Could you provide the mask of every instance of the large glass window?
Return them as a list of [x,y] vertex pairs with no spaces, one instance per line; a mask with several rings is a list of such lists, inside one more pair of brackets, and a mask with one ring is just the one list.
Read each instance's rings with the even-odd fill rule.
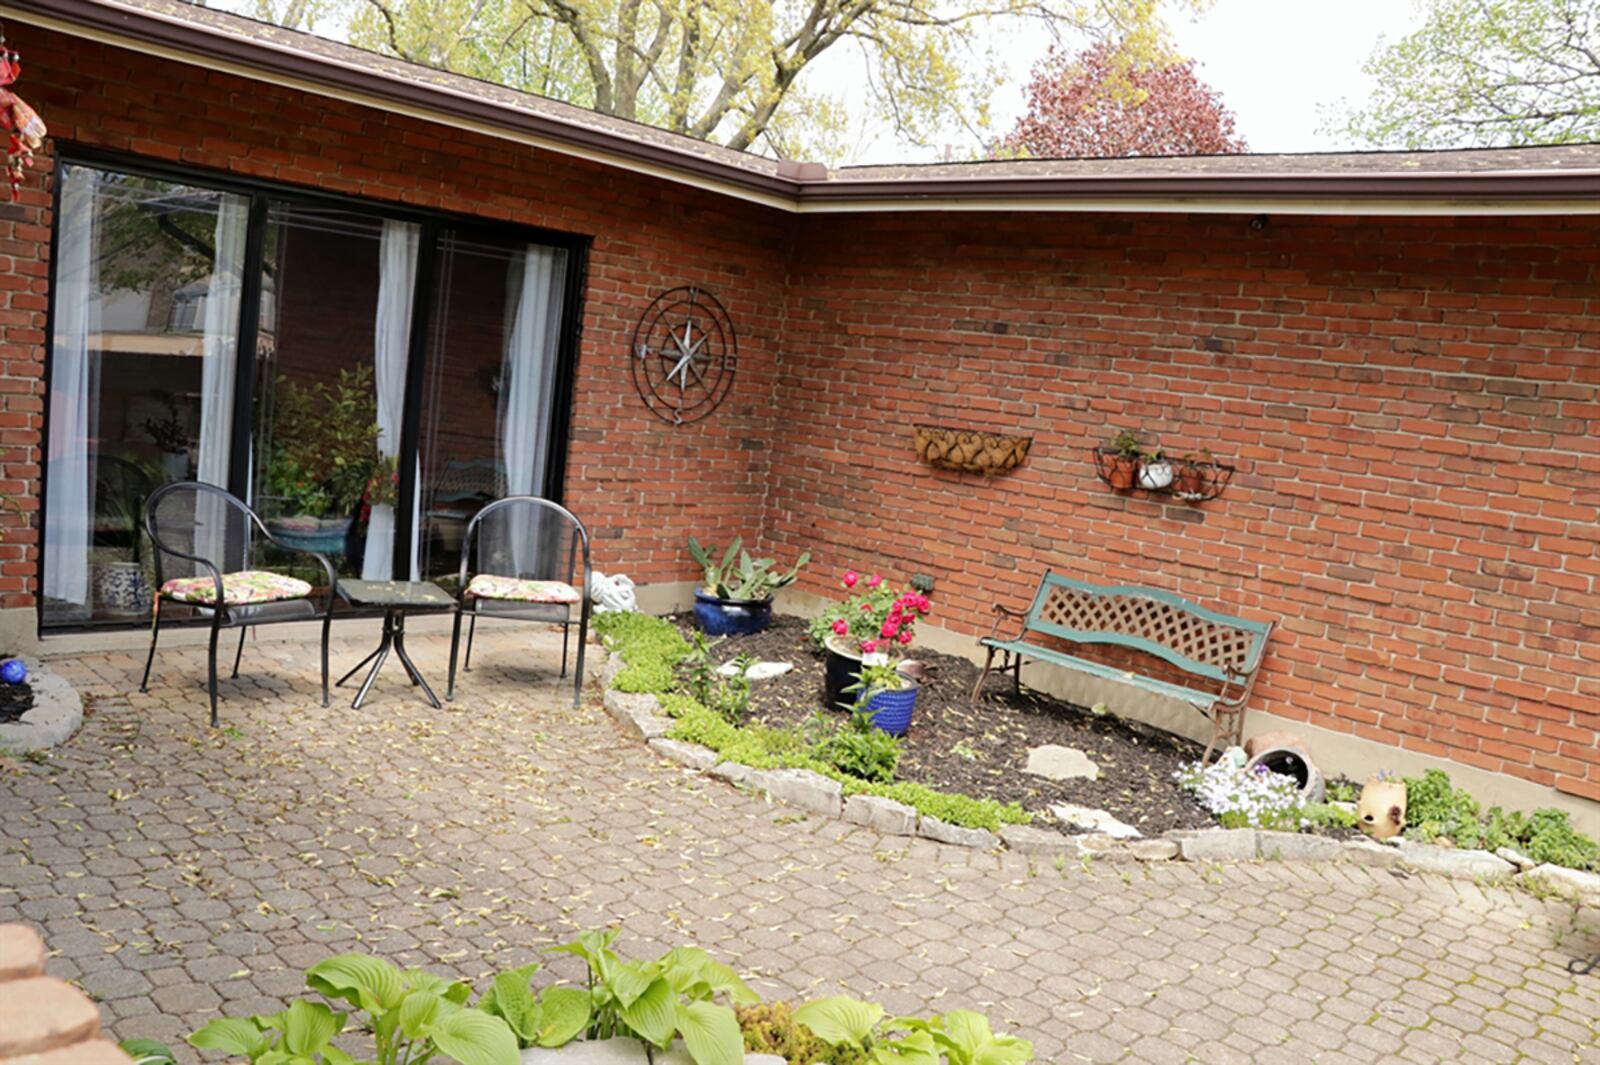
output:
[[149,615],[151,560],[138,529],[143,500],[156,485],[190,477],[225,484],[233,435],[233,388],[249,205],[246,197],[205,188],[63,164],[58,215],[46,473],[50,507],[44,526],[43,619],[48,625]]
[[[549,479],[567,256],[563,249],[449,230],[441,237],[423,412],[421,517],[423,568],[429,579],[448,581],[458,572],[463,534],[470,519],[485,503],[505,495],[544,495]],[[535,530],[519,530],[522,539],[531,546]]]
[[[571,255],[563,248],[529,241],[512,227],[469,231],[425,216],[387,217],[382,207],[138,175],[75,163],[61,163],[53,285],[41,621],[44,626],[121,622],[149,616],[154,573],[139,521],[145,497],[165,481],[193,479],[219,485],[248,500],[280,539],[332,555],[340,575],[376,579],[453,572],[465,523],[483,502],[507,493],[549,494],[558,481],[558,395]],[[412,365],[411,351],[423,346],[428,356]]]

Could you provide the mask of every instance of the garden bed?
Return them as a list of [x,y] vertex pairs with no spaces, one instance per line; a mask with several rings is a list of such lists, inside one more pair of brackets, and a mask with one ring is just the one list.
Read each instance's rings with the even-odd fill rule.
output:
[[[939,790],[1016,804],[1037,816],[1036,824],[1063,828],[1049,814],[1050,806],[1063,803],[1103,810],[1149,837],[1170,829],[1212,827],[1216,821],[1177,786],[1174,776],[1179,768],[1200,758],[1201,746],[1165,730],[1105,715],[1026,689],[1014,696],[1005,677],[989,682],[978,705],[967,703],[979,669],[968,660],[918,648],[913,657],[933,668],[920,694],[911,728],[904,739],[897,777]],[[721,662],[741,654],[794,664],[790,673],[752,685],[749,722],[778,727],[802,726],[825,708],[822,659],[812,651],[804,621],[777,617],[769,630],[753,636],[725,638],[712,653]],[[1080,749],[1099,769],[1099,778],[1056,781],[1025,772],[1031,749],[1047,745]],[[681,616],[673,619],[687,636],[693,631],[692,618]]]

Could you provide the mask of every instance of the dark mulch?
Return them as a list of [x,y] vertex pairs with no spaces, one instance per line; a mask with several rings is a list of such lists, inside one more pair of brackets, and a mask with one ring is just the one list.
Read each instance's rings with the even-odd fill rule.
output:
[[[1097,715],[1082,707],[1027,690],[1014,696],[1008,680],[991,677],[977,706],[967,702],[979,668],[965,659],[919,650],[912,656],[934,667],[919,696],[911,728],[904,740],[898,777],[943,790],[1019,804],[1032,813],[1047,813],[1050,805],[1061,802],[1105,810],[1149,836],[1169,829],[1213,826],[1215,821],[1175,784],[1173,774],[1182,765],[1199,759],[1202,747],[1184,738],[1138,722]],[[720,662],[742,653],[768,660],[792,662],[796,668],[780,677],[753,685],[752,720],[774,726],[795,726],[808,720],[824,706],[822,658],[812,652],[803,621],[777,617],[769,630],[756,636],[725,639],[714,652]],[[1083,750],[1099,767],[1100,779],[1055,782],[1024,772],[1029,750],[1048,743]],[[691,619],[679,617],[679,626],[692,627]]]
[[[0,723],[8,723],[17,721],[35,704],[31,685],[25,682],[13,685],[0,681]],[[0,655],[0,662],[9,659],[10,655]]]

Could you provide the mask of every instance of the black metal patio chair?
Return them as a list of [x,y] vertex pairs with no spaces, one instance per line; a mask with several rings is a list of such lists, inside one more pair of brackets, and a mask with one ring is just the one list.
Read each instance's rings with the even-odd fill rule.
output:
[[[149,495],[144,512],[144,526],[154,548],[156,591],[152,621],[152,641],[139,691],[146,692],[165,610],[186,607],[210,621],[208,684],[212,728],[218,725],[217,644],[222,628],[240,628],[240,640],[231,676],[237,677],[247,630],[258,625],[322,619],[321,646],[322,706],[329,706],[329,639],[336,578],[330,561],[320,553],[289,546],[274,538],[254,511],[242,500],[215,486],[188,480],[164,485]],[[311,556],[319,563],[326,582],[326,594],[318,596],[311,582],[266,568],[253,568],[269,545],[287,554]]]
[[492,502],[472,517],[463,539],[446,700],[453,699],[462,616],[471,615],[463,672],[470,671],[472,643],[478,618],[547,622],[564,626],[561,677],[566,677],[572,627],[579,628],[573,702],[576,706],[581,698],[585,649],[591,606],[587,592],[591,575],[589,537],[581,521],[558,503],[532,496],[512,496]]

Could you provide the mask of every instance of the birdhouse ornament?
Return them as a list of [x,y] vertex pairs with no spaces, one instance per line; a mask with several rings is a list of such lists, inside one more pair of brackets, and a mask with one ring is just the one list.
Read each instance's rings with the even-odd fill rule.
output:
[[36,112],[9,88],[21,77],[21,56],[5,45],[4,30],[0,28],[0,124],[8,133],[6,169],[11,188],[11,197],[14,202],[20,197],[20,189],[26,166],[32,161],[35,151],[42,146],[47,130],[42,120]]

